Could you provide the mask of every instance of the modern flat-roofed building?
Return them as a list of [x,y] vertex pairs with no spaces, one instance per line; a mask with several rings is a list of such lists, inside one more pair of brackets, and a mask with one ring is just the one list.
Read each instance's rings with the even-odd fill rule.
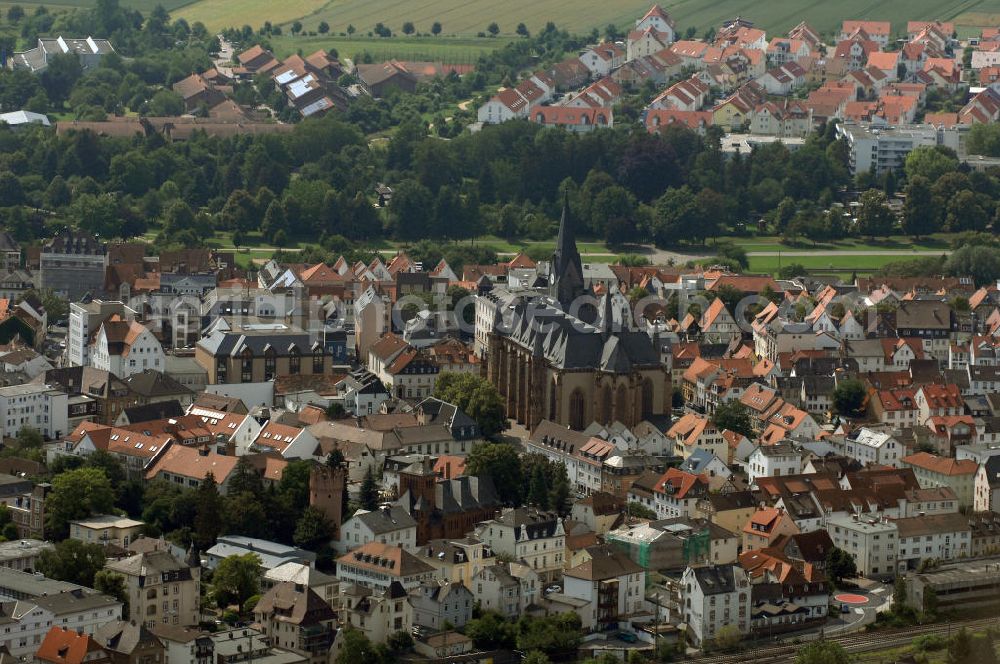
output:
[[60,438],[68,433],[68,395],[45,384],[27,384],[0,388],[0,434],[5,438],[15,437],[22,428],[33,428],[48,440]]
[[43,243],[40,255],[40,275],[39,288],[50,289],[55,293],[73,301],[81,299],[85,293],[97,294],[103,291],[108,258],[106,245],[93,236],[83,232],[68,230]]
[[112,545],[128,550],[129,544],[140,536],[144,522],[116,515],[97,515],[85,519],[70,521],[70,538],[91,544],[98,544],[103,546]]
[[827,522],[827,530],[835,546],[847,552],[855,560],[857,572],[860,576],[884,578],[894,576],[898,558],[898,534],[896,524],[877,515],[861,514],[831,516]]
[[879,177],[890,170],[899,171],[902,167],[908,154],[916,148],[923,146],[946,146],[957,150],[959,142],[959,131],[954,128],[949,129],[930,125],[917,125],[881,128],[850,123],[842,123],[837,126],[837,134],[849,144],[849,163],[853,174],[866,173],[873,170]]
[[919,610],[924,610],[925,600],[931,590],[935,594],[939,612],[953,609],[972,610],[993,607],[1000,607],[1000,558],[992,558],[954,561],[924,572],[908,573],[905,578],[907,603]]

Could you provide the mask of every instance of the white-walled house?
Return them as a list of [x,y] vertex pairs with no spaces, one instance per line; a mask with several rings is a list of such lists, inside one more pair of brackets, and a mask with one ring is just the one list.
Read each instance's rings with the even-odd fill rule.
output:
[[564,566],[565,558],[565,533],[562,522],[555,512],[546,512],[531,508],[506,509],[501,515],[491,520],[480,523],[475,530],[475,537],[489,546],[495,554],[511,556],[515,561],[523,563],[535,571],[544,583],[556,578]]
[[585,631],[601,631],[629,626],[632,616],[643,611],[645,570],[620,551],[606,547],[593,547],[587,550],[591,558],[565,571],[563,575],[563,594],[572,598],[585,601],[585,605],[576,609]]
[[485,567],[475,574],[470,584],[470,588],[481,609],[495,611],[509,618],[516,618],[541,595],[543,584],[537,573],[532,568],[520,563],[512,562],[510,563],[498,563]]
[[726,626],[734,626],[742,636],[750,633],[751,585],[746,571],[737,564],[687,568],[682,577],[683,607],[684,619],[691,642],[700,645],[715,639],[720,629]]
[[757,478],[764,477],[777,477],[802,473],[802,455],[789,443],[781,443],[774,445],[760,445],[750,454],[747,465],[748,479],[749,484],[753,485]]
[[343,523],[338,538],[332,543],[335,553],[342,554],[373,541],[392,546],[399,546],[412,553],[417,552],[416,535],[416,521],[402,506],[394,505],[390,507],[384,507],[371,511],[360,509]]
[[148,328],[135,321],[125,321],[116,316],[104,322],[96,335],[90,355],[90,362],[95,368],[111,372],[120,378],[125,378],[148,369],[162,372],[165,367],[165,355],[161,344]]
[[905,447],[888,432],[862,427],[850,433],[845,437],[845,454],[865,465],[883,465],[895,467],[899,467],[901,457],[905,455]]
[[635,26],[635,30],[639,31],[649,29],[665,34],[670,43],[677,40],[675,20],[658,4],[654,4],[644,16],[636,21]]
[[1000,456],[991,456],[984,462],[980,464],[976,474],[974,488],[974,510],[978,512],[985,511],[991,511],[1000,512]]
[[917,570],[923,561],[931,559],[945,561],[968,557],[972,554],[971,528],[967,516],[958,513],[917,516],[895,520],[898,537],[898,572]]

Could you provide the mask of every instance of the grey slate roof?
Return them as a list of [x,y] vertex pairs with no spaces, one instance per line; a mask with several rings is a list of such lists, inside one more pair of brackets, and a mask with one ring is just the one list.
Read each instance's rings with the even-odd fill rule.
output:
[[304,354],[312,352],[314,346],[319,347],[318,343],[312,343],[308,333],[296,327],[283,324],[246,324],[242,326],[235,326],[230,330],[215,329],[209,336],[199,341],[198,345],[215,357],[238,356],[246,347],[256,356],[262,356],[267,348],[272,348],[280,355],[285,354],[294,345]]
[[701,589],[704,595],[714,595],[735,592],[736,584],[734,569],[734,565],[723,565],[721,566],[709,566],[694,568],[693,570],[695,578]]
[[436,482],[435,487],[436,507],[445,513],[452,513],[469,511],[483,507],[492,507],[500,505],[495,486],[490,477],[461,476],[457,478]]
[[177,418],[184,415],[184,411],[180,404],[177,400],[168,400],[123,409],[129,424],[134,424],[170,418]]
[[[612,302],[610,323],[605,324],[606,316],[600,322],[600,327],[588,324],[555,307],[547,300],[540,299],[527,306],[519,307],[506,334],[518,345],[537,355],[541,355],[555,367],[561,369],[599,369],[614,373],[626,373],[634,369],[660,367],[660,359],[647,333],[621,325]],[[600,311],[608,311],[607,296],[602,297]]]
[[363,513],[355,513],[353,518],[357,518],[369,528],[373,534],[379,535],[403,529],[416,527],[416,520],[400,506],[394,505]]
[[707,472],[708,464],[717,457],[709,451],[699,448],[695,448],[688,458],[679,466],[680,470],[697,475]]
[[132,391],[144,397],[150,397],[169,396],[181,394],[193,394],[192,390],[182,385],[170,376],[154,370],[148,369],[132,375],[124,380]]

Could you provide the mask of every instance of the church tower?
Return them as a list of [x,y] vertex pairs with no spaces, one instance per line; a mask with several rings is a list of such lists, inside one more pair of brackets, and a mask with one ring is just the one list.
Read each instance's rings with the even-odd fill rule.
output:
[[585,293],[581,256],[578,251],[576,244],[574,231],[570,217],[568,199],[564,198],[563,206],[558,236],[550,267],[550,275],[549,292],[550,296],[559,301],[564,309],[568,311],[572,302],[577,298]]

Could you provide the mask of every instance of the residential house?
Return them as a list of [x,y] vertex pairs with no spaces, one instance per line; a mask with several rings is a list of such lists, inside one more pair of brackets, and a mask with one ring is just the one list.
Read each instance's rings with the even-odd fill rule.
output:
[[339,538],[334,541],[333,548],[339,555],[374,541],[391,546],[399,546],[414,554],[417,549],[416,539],[417,523],[400,505],[380,507],[372,511],[360,509],[343,523]]
[[587,549],[589,559],[566,570],[563,574],[563,594],[567,597],[583,601],[584,605],[576,609],[584,630],[596,632],[619,628],[629,629],[633,618],[644,613],[645,570],[633,561],[624,553],[607,546],[597,546]]
[[310,588],[283,581],[265,592],[253,608],[254,620],[261,628],[261,632],[275,645],[307,657],[309,664],[325,664],[328,660],[331,647],[336,631],[336,615],[332,607]]
[[612,109],[598,108],[581,108],[570,106],[540,106],[531,111],[531,120],[546,127],[558,127],[576,133],[586,133],[599,128],[609,128],[614,125]]
[[750,518],[742,529],[743,539],[743,550],[768,548],[780,535],[786,537],[800,533],[800,530],[793,519],[783,508],[761,507]]
[[111,660],[108,654],[94,638],[89,634],[62,626],[53,626],[47,633],[34,654],[34,662],[49,664],[82,664],[86,663],[109,664]]
[[353,584],[377,590],[387,590],[393,583],[397,583],[407,590],[413,590],[423,582],[433,580],[435,576],[434,568],[399,546],[384,544],[380,542],[372,541],[349,552],[337,559],[337,575],[343,584]]
[[565,533],[562,522],[556,513],[542,511],[532,508],[505,509],[499,516],[481,523],[474,529],[475,537],[487,545],[496,555],[506,555],[534,570],[543,583],[556,578],[563,567],[565,560]]
[[861,427],[845,435],[844,452],[848,457],[855,459],[865,465],[900,467],[900,460],[904,455],[905,447],[887,431]]
[[129,601],[129,614],[128,619],[149,628],[157,624],[193,626],[200,622],[200,576],[201,570],[200,561],[192,549],[187,561],[180,561],[167,551],[157,550],[141,553],[119,560],[108,562],[105,567],[125,578],[125,587]]
[[482,568],[473,578],[470,587],[481,609],[495,611],[509,618],[515,618],[520,615],[541,596],[544,583],[536,572],[529,566],[517,562],[503,563],[498,562]]
[[992,511],[1000,512],[1000,456],[991,456],[978,466],[974,482],[974,494],[973,507],[976,512]]
[[425,627],[435,631],[441,631],[449,624],[456,628],[461,628],[472,619],[475,600],[473,593],[461,582],[451,582],[438,579],[420,584],[411,594],[410,601],[413,607],[413,624]]
[[957,513],[908,517],[895,520],[899,547],[898,560],[898,573],[918,570],[923,562],[931,560],[946,561],[972,556],[972,530],[966,516]]
[[843,20],[840,36],[841,40],[849,39],[858,34],[862,33],[875,42],[883,49],[887,47],[891,34],[891,23],[886,21]]
[[97,642],[107,654],[112,664],[147,664],[165,661],[166,649],[161,640],[144,626],[130,621],[120,620],[108,622],[99,628],[93,635],[93,640]]
[[[361,631],[371,643],[385,643],[390,636],[399,632],[410,633],[413,625],[413,607],[408,598],[407,592],[399,582],[394,581],[387,588],[373,589],[356,585],[346,586],[342,594],[343,613],[348,614],[345,623],[353,629]],[[346,631],[341,629],[337,634],[338,641]],[[338,646],[334,645],[335,651]]]
[[[706,476],[691,474],[675,468],[671,468],[657,478],[652,488],[652,496],[653,508],[659,518],[693,517],[698,515],[696,507],[699,501],[707,496],[709,491],[709,482]],[[630,500],[637,490],[636,485],[641,483],[637,480],[630,494]]]
[[588,47],[580,54],[579,59],[590,72],[592,77],[596,79],[606,77],[625,63],[626,53],[620,46],[612,42],[604,42],[594,46]]
[[687,627],[689,639],[695,644],[700,645],[712,642],[724,626],[734,626],[739,634],[744,636],[750,633],[751,585],[747,573],[737,564],[688,567],[681,578],[683,602],[683,618]]
[[858,574],[865,577],[888,578],[894,576],[897,568],[898,540],[898,532],[895,524],[877,515],[864,513],[856,514],[830,516],[827,521],[827,530],[835,546],[847,552],[854,559]]
[[654,99],[647,108],[654,109],[672,109],[686,111],[698,111],[705,105],[711,89],[696,74],[689,78],[672,85]]
[[145,522],[115,515],[97,515],[84,519],[69,521],[69,538],[90,544],[98,544],[102,546],[114,546],[126,551],[131,543],[141,535]]
[[778,477],[799,474],[802,470],[802,455],[792,443],[786,442],[777,444],[759,445],[750,455],[747,466],[748,482],[752,487],[758,478],[767,477]]
[[674,19],[658,4],[654,4],[646,14],[635,22],[635,30],[653,29],[665,36],[669,44],[676,40],[676,25]]

